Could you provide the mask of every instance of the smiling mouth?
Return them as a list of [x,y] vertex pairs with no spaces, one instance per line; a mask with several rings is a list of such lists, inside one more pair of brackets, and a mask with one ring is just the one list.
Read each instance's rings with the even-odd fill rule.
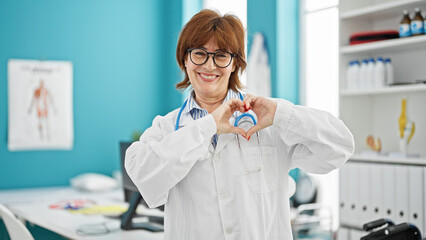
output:
[[199,77],[200,76],[202,80],[210,82],[211,81],[212,81],[216,80],[219,76],[220,75],[210,74],[198,73]]

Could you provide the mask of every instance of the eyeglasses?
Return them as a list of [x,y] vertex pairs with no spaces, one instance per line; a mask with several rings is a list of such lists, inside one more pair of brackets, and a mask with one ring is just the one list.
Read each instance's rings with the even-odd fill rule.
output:
[[209,55],[213,55],[213,61],[216,66],[220,68],[225,68],[229,66],[232,60],[232,58],[236,56],[236,54],[233,54],[226,51],[221,50],[214,52],[208,52],[204,49],[200,48],[192,48],[187,50],[190,54],[190,58],[193,64],[197,65],[201,65],[205,64],[208,60],[209,59]]
[[77,234],[81,236],[96,236],[108,234],[112,232],[117,231],[120,229],[116,222],[100,222],[102,223],[88,224],[79,227],[76,231]]

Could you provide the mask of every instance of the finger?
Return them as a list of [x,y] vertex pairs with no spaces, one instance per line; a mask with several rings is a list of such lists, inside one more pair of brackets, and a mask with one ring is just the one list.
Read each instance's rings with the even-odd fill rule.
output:
[[238,99],[233,98],[228,101],[228,105],[230,106],[232,111],[234,112],[237,111],[244,112],[245,108],[244,110],[244,105],[243,101],[242,101]]
[[236,103],[231,99],[229,100],[224,104],[223,103],[224,109],[226,113],[225,115],[228,117],[234,113],[235,111],[235,107]]
[[250,108],[250,98],[253,96],[250,94],[246,94],[243,100],[245,109],[248,111]]
[[253,95],[249,94],[245,94],[247,95],[245,96],[243,101],[245,106],[245,108],[247,111],[251,109],[251,105],[256,101],[257,97]]
[[240,101],[240,100],[234,98],[230,98],[232,99],[229,99],[226,103],[229,107],[238,106],[238,105]]
[[231,126],[229,130],[232,133],[240,134],[242,136],[246,138],[248,137],[246,136],[247,134],[242,128]]
[[251,135],[258,131],[262,129],[260,125],[256,124],[256,125],[252,127],[248,130],[246,134],[246,138],[248,139],[252,136]]

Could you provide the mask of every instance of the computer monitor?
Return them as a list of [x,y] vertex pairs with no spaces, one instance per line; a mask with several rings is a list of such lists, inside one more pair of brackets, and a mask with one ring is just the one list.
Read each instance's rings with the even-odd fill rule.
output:
[[[127,149],[131,144],[131,142],[120,142],[120,149],[121,167],[123,187],[125,201],[129,203],[129,207],[127,211],[121,216],[121,229],[125,230],[142,229],[155,232],[163,231],[162,227],[158,226],[158,224],[163,224],[164,219],[161,217],[152,216],[148,216],[149,221],[157,224],[152,224],[144,222],[136,222],[138,223],[132,221],[136,214],[136,210],[139,204],[141,203],[147,206],[146,202],[143,199],[137,188],[128,175],[124,165],[125,159],[125,154]],[[160,206],[159,209],[164,210],[164,206]]]

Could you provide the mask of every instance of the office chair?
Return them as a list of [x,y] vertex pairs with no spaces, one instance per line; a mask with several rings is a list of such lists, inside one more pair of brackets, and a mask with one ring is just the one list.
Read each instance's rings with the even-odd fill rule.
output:
[[369,231],[369,234],[361,238],[360,240],[422,240],[421,234],[418,228],[411,224],[407,223],[403,223],[395,225],[391,220],[387,219],[380,219],[364,224],[363,227],[364,231]]
[[3,220],[11,240],[34,240],[33,236],[31,234],[24,224],[18,220],[12,212],[4,206],[5,205],[0,204],[0,218]]

